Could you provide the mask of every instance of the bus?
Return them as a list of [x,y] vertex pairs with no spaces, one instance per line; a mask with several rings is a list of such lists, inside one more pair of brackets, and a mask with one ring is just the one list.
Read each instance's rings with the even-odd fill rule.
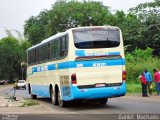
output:
[[126,93],[126,82],[125,59],[124,52],[122,35],[121,31],[118,27],[112,26],[90,26],[86,27],[80,27],[68,29],[67,31],[54,35],[44,40],[40,43],[27,49],[27,61],[28,65],[27,70],[27,75],[28,87],[29,93],[34,100],[38,96],[51,98],[51,102],[55,105],[58,105],[62,107],[66,106],[69,102],[77,100],[90,100],[96,101],[101,104],[106,104],[109,98],[124,96]]

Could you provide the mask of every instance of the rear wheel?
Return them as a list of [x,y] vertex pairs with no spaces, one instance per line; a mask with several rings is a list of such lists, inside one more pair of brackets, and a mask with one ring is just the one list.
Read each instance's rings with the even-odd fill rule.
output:
[[67,102],[62,100],[62,98],[60,94],[60,91],[58,89],[58,102],[59,106],[64,107],[66,107],[67,103]]
[[103,98],[99,100],[99,102],[101,105],[105,105],[108,101],[108,98]]
[[58,105],[58,96],[56,91],[54,90],[53,92],[53,88],[51,88],[50,93],[51,99],[51,101],[54,105]]
[[37,95],[31,94],[31,98],[33,99],[37,99]]

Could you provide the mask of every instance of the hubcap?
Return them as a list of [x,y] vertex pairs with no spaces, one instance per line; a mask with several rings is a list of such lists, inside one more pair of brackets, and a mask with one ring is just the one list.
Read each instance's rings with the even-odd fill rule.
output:
[[51,92],[51,98],[53,104],[55,100],[54,95],[53,88]]
[[58,93],[58,100],[59,106],[62,106],[63,104],[63,102],[60,95],[60,90]]

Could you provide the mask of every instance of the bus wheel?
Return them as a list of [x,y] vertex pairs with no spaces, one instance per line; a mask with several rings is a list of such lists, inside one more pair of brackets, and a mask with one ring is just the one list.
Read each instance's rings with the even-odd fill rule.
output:
[[99,102],[101,105],[105,105],[108,101],[108,98],[103,98],[99,100]]
[[67,102],[62,100],[59,89],[58,91],[58,103],[60,107],[66,107]]
[[58,101],[57,92],[52,90],[54,89],[52,88],[51,87],[50,93],[51,97],[51,101],[54,105],[58,105]]
[[28,93],[31,94],[31,87],[29,83],[28,86]]
[[37,95],[31,94],[31,98],[33,99],[37,99]]

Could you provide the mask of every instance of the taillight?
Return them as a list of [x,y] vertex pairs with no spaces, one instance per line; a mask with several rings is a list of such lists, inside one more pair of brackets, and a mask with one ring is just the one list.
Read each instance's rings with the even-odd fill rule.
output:
[[123,71],[122,74],[122,80],[125,81],[126,79],[126,75],[127,75],[126,71]]
[[71,80],[72,84],[77,84],[76,74],[72,74],[71,76]]

